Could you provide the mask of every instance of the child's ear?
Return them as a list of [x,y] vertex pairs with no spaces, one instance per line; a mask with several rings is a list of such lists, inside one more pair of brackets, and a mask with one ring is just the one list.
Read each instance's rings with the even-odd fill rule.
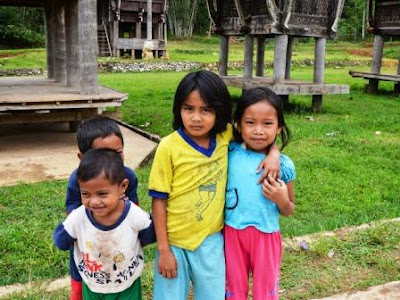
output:
[[77,155],[80,160],[83,158],[83,153],[79,151]]
[[121,182],[120,187],[121,194],[124,193],[125,193],[126,189],[127,189],[129,184],[129,180],[126,178]]

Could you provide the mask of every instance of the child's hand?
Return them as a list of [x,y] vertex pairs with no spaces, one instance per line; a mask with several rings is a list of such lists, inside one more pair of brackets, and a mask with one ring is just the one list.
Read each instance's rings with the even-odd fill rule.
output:
[[273,149],[271,149],[266,157],[260,164],[257,170],[257,173],[261,172],[261,170],[264,170],[259,179],[258,182],[259,183],[263,182],[268,176],[270,176],[274,178],[278,178],[280,167],[280,154],[279,150]]
[[177,277],[177,264],[176,259],[174,255],[171,250],[167,249],[169,250],[159,252],[158,265],[158,272],[163,276],[171,279]]
[[272,176],[268,176],[264,181],[263,183],[262,190],[263,195],[269,199],[280,207],[284,204],[289,201],[289,194],[287,186],[283,180],[279,179],[279,177],[276,181]]

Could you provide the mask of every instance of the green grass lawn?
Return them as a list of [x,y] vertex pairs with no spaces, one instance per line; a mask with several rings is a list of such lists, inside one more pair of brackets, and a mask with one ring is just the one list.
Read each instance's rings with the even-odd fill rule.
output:
[[[379,95],[369,95],[364,92],[365,81],[348,76],[349,67],[339,68],[326,68],[326,82],[350,85],[351,93],[347,95],[329,95],[324,97],[324,113],[314,114],[310,109],[311,97],[299,96],[290,96],[291,109],[286,112],[287,121],[294,137],[284,152],[294,160],[297,169],[295,214],[288,218],[282,218],[281,227],[284,236],[296,236],[400,216],[400,99],[392,96],[392,83],[382,83]],[[0,223],[0,286],[61,277],[68,274],[68,254],[58,250],[52,245],[52,230],[65,216],[64,202],[66,182],[62,180],[0,188],[0,219],[8,221]],[[284,255],[282,287],[284,299],[301,299],[320,296],[343,291],[349,288],[359,288],[388,281],[399,280],[399,225],[393,225],[374,233],[364,233],[379,241],[363,243],[363,233],[351,240],[332,239],[321,242],[308,252],[288,251]],[[99,79],[102,84],[130,94],[122,108],[123,121],[163,136],[170,134],[172,119],[171,111],[175,88],[186,72],[151,72],[147,73],[126,73],[100,74]],[[147,184],[150,166],[136,170],[139,178],[139,197],[143,208],[150,211],[150,199],[147,195]],[[176,47],[177,53],[195,60],[201,55],[183,51],[182,49],[198,50],[202,42],[185,43],[185,48]],[[54,294],[42,294],[36,291],[25,299],[55,299],[66,298],[67,292],[61,291]],[[305,80],[312,78],[312,67],[301,67],[293,69],[293,77]],[[325,254],[327,247],[338,249],[335,259],[327,259]],[[151,272],[149,267],[145,282],[145,293],[150,294]],[[154,245],[145,251],[147,261],[151,262],[154,258]],[[342,280],[355,277],[350,286],[343,283],[335,286],[336,279]],[[211,42],[203,48],[218,49],[218,43]],[[349,49],[349,44],[336,43],[337,49]],[[239,89],[229,89],[236,99],[240,93]],[[331,56],[339,58],[343,50]],[[369,70],[365,66],[350,69]],[[174,49],[171,42],[171,57]],[[301,44],[300,48],[310,46]]]

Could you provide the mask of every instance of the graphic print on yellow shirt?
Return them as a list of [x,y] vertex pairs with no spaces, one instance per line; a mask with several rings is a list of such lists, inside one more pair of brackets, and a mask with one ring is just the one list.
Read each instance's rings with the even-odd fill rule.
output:
[[227,175],[227,158],[228,144],[232,137],[232,129],[230,125],[228,129],[222,133],[210,138],[210,144],[208,149],[203,148],[194,143],[182,130],[178,130],[164,138],[159,145],[154,160],[149,180],[150,197],[166,199],[167,221],[167,229],[169,244],[189,250],[195,250],[207,236],[221,230],[223,226],[223,215],[225,199],[225,191]]

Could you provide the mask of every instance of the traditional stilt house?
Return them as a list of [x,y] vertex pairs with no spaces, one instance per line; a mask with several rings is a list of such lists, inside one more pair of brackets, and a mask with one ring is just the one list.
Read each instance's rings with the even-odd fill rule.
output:
[[381,69],[384,44],[384,39],[396,36],[400,36],[400,0],[382,0],[376,1],[372,0],[368,0],[369,8],[369,25],[368,32],[375,34],[372,62],[371,73],[350,71],[350,75],[354,77],[360,77],[369,80],[368,89],[368,93],[377,93],[380,80],[394,82],[394,93],[399,96],[400,92],[400,58],[397,69],[397,75],[393,74],[381,74]]
[[119,107],[127,97],[126,95],[98,85],[98,72],[97,55],[98,51],[97,34],[97,0],[0,0],[0,5],[44,7],[46,22],[47,78],[35,78],[31,79],[21,78],[1,78],[0,83],[0,123],[25,123],[40,122],[69,121],[73,130],[81,119],[102,113],[106,107]]
[[[322,94],[338,94],[350,92],[347,85],[324,84],[325,55],[326,39],[335,37],[338,22],[343,8],[344,0],[230,0],[226,1],[216,0],[208,0],[208,6],[215,25],[215,32],[221,36],[220,49],[220,67],[219,72],[227,84],[237,86],[245,89],[250,87],[263,85],[272,88],[287,102],[289,94],[308,94],[313,96],[313,105],[314,110],[320,111],[322,107]],[[290,80],[290,71],[293,42],[294,37],[312,37],[316,38],[315,52],[314,79],[312,83]],[[245,37],[244,71],[242,76],[227,76],[229,36],[240,35]],[[273,78],[264,77],[265,43],[267,38],[275,39],[274,64],[274,71]],[[255,76],[253,76],[253,51],[254,39],[257,39],[256,69]]]
[[167,37],[167,25],[166,20],[167,4],[168,0],[98,0],[98,28],[99,50],[100,56],[120,56],[127,53],[134,58],[140,58],[153,55],[155,57],[161,57],[166,55]]

